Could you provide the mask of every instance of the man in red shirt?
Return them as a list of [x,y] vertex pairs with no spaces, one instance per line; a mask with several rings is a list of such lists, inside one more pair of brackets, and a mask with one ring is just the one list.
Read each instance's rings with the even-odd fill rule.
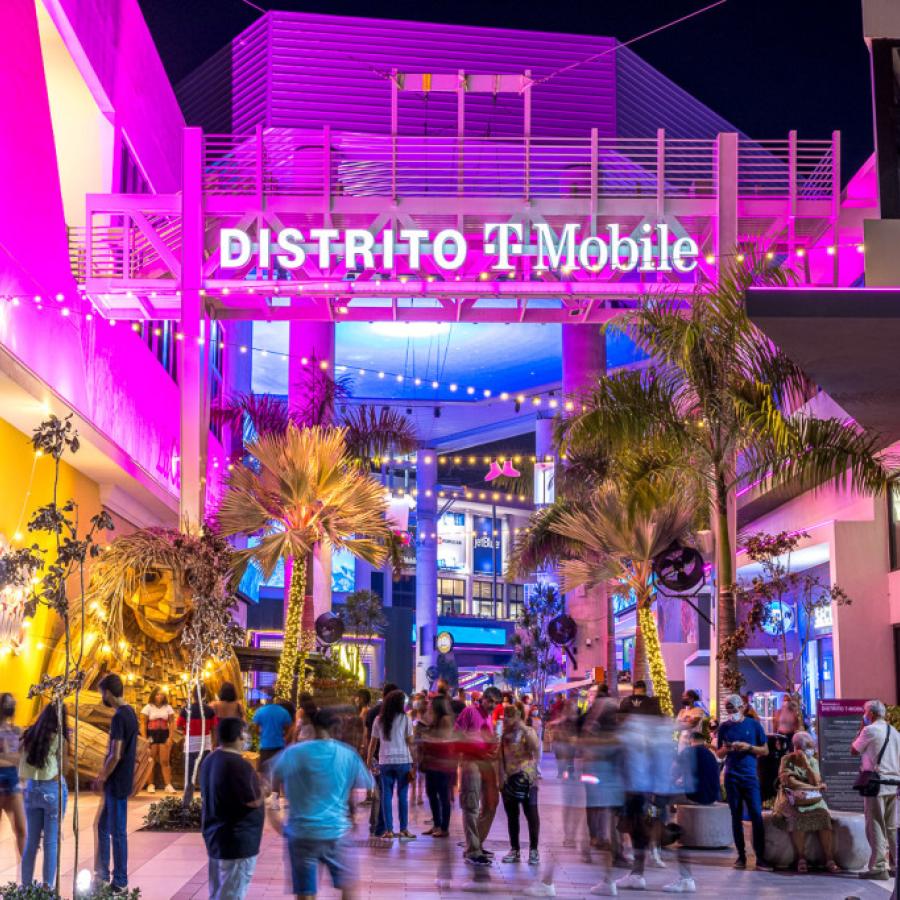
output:
[[491,866],[491,860],[483,845],[490,830],[499,801],[499,781],[497,768],[498,742],[493,726],[492,713],[501,700],[500,690],[492,686],[485,689],[478,702],[466,707],[457,718],[455,727],[461,738],[461,783],[460,798],[466,843],[464,860],[474,866]]

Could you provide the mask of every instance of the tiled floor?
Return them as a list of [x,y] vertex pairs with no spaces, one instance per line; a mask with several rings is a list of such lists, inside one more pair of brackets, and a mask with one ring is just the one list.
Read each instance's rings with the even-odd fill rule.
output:
[[[353,833],[363,880],[360,897],[369,900],[447,900],[469,896],[471,887],[499,898],[521,898],[523,888],[538,874],[534,867],[497,864],[473,883],[473,871],[462,863],[456,841],[462,836],[458,809],[454,809],[451,839],[438,841],[422,836],[412,843],[385,848],[369,846],[365,809]],[[205,848],[200,834],[169,834],[138,831],[151,798],[144,795],[130,804],[129,871],[131,885],[140,887],[145,900],[192,900],[207,897]],[[819,900],[854,897],[888,900],[891,884],[861,882],[851,875],[839,876],[736,872],[731,869],[732,852],[697,852],[693,867],[700,895],[735,900],[739,898],[779,898],[788,894],[792,900]],[[598,880],[598,866],[583,862],[580,852],[563,848],[559,783],[548,773],[541,786],[543,874],[551,869],[559,898],[588,898],[588,888]],[[281,839],[267,828],[249,897],[255,899],[290,897],[286,889]],[[89,794],[82,797],[80,868],[91,868],[93,853],[92,825],[97,806],[96,798]],[[0,827],[0,885],[16,878],[17,870],[14,842],[6,820]],[[673,879],[676,867],[673,856],[667,853],[668,869],[647,868],[648,892],[661,896],[661,887]],[[63,855],[65,896],[71,896],[73,844],[68,820]],[[506,848],[506,819],[499,809],[488,845],[502,855]],[[411,807],[412,831],[417,832],[426,827],[427,805]],[[337,898],[326,877],[319,897]],[[445,879],[449,887],[437,888],[436,878]]]

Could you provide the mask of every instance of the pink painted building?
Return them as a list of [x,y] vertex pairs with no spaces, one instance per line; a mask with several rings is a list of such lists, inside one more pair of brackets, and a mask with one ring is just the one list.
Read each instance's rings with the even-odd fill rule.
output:
[[[841,187],[839,134],[746,136],[610,38],[274,12],[264,15],[173,91],[136,1],[10,0],[4,12],[5,67],[0,75],[0,109],[8,126],[0,146],[5,177],[0,184],[0,418],[26,436],[47,410],[74,414],[86,446],[75,464],[96,489],[96,500],[133,526],[195,520],[214,502],[233,447],[210,428],[210,407],[280,362],[263,389],[288,395],[297,390],[304,358],[368,378],[365,399],[407,407],[423,438],[421,484],[441,477],[423,470],[425,458],[533,435],[535,456],[550,454],[549,421],[562,395],[576,394],[609,366],[640,364],[633,356],[613,361],[597,327],[653,289],[692,290],[699,279],[713,280],[733,247],[752,247],[785,259],[800,275],[785,304],[865,284],[898,286],[876,252],[879,182],[874,160]],[[806,562],[822,566],[855,598],[816,638],[816,691],[896,699],[892,625],[899,620],[887,503],[828,491],[794,497],[741,497],[741,528],[809,530]],[[419,682],[433,660],[439,585],[434,528],[417,545],[415,599]],[[674,681],[703,684],[703,634],[671,614],[664,644]],[[569,598],[579,624],[578,669],[605,664],[606,602],[597,593]],[[458,377],[409,359],[453,332],[463,357]],[[649,240],[628,271],[615,271],[612,226],[625,240]],[[463,589],[464,615],[472,615],[487,583],[472,571]],[[683,271],[664,265],[666,240],[682,241],[690,265]],[[317,612],[330,607],[329,561],[316,585]],[[246,258],[224,264],[224,230],[247,249]],[[830,400],[867,425],[868,415],[834,388]],[[555,344],[545,368],[528,356],[550,333]],[[518,249],[498,260],[497,225]],[[416,502],[423,523],[438,515],[422,491]],[[618,621],[620,651],[633,629],[626,609]],[[560,244],[562,256],[542,256],[541,241]],[[587,249],[565,251],[567,228]],[[520,387],[505,384],[503,370],[515,368]],[[12,512],[1,524],[11,538],[18,522]],[[474,503],[467,516],[490,512]]]

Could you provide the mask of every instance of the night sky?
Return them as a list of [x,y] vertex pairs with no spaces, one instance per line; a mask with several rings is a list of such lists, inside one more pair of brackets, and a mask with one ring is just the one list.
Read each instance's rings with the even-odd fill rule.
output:
[[[861,0],[728,0],[724,5],[633,45],[632,49],[656,68],[750,136],[760,139],[783,139],[791,128],[797,129],[801,138],[827,138],[835,128],[842,132],[844,181],[864,162],[872,147],[868,54],[862,37]],[[625,41],[708,4],[702,0],[564,0],[492,0],[457,0],[442,3],[401,0],[381,4],[350,0],[307,0],[303,2],[254,0],[259,7],[341,15],[354,15],[602,35]],[[177,82],[261,15],[240,0],[139,0],[172,82]]]

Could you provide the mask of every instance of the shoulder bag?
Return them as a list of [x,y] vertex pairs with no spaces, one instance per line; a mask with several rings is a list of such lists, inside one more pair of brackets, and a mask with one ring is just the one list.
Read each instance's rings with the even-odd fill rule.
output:
[[861,770],[858,774],[854,782],[853,787],[862,797],[874,797],[879,795],[882,784],[880,774],[877,769],[880,764],[891,737],[891,726],[886,722],[887,731],[886,737],[876,760],[876,768],[873,770]]

